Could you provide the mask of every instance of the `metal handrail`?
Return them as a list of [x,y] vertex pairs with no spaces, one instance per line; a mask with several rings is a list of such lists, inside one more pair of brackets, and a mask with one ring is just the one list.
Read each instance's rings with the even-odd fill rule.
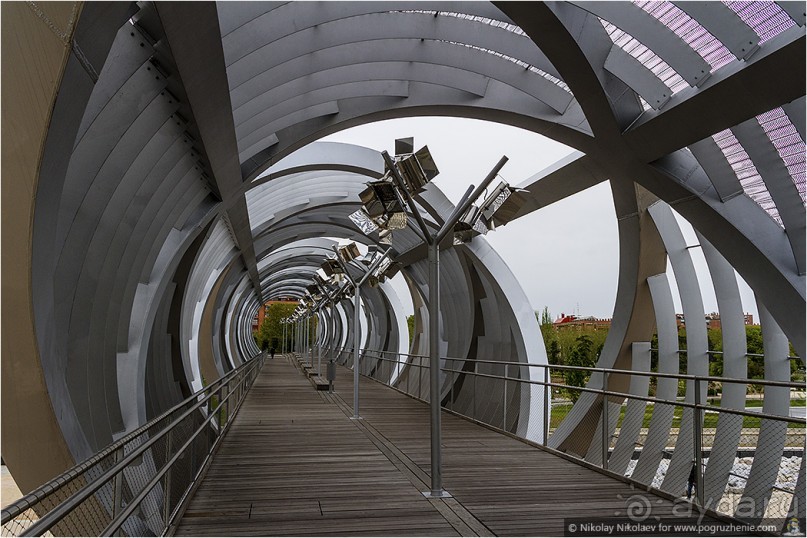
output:
[[[807,389],[806,382],[781,381],[747,378],[731,378],[715,376],[702,376],[690,374],[676,374],[664,372],[657,372],[594,367],[560,365],[528,363],[513,361],[499,361],[486,359],[441,357],[442,360],[451,361],[459,361],[533,368],[546,368],[551,370],[574,371],[584,371],[594,373],[604,373],[622,375],[636,375],[648,377],[674,378],[681,380],[694,380],[736,384],[747,384]],[[362,350],[363,354],[372,353],[381,354],[389,354],[428,359],[428,356],[373,350]]]
[[[510,377],[505,375],[493,374],[441,367],[441,371],[499,380],[503,380],[542,386],[599,394],[611,397],[636,399],[652,403],[664,404],[700,410],[716,411],[756,418],[763,418],[800,424],[807,424],[807,419],[778,415],[770,413],[762,413],[733,409],[711,405],[637,395],[588,387],[582,387],[543,381]],[[672,374],[589,367],[561,366],[557,369],[595,372],[610,374],[641,375],[651,377],[659,377],[697,381],[719,380],[723,382],[746,384],[760,384],[771,386],[779,386],[804,388],[804,384],[785,382],[770,381],[763,383],[757,383],[757,380],[750,380],[726,378],[717,378],[713,376],[698,376],[683,374]],[[443,358],[448,361],[462,361],[512,366],[542,367],[555,370],[556,365],[546,365],[523,363],[511,361],[496,361],[481,359],[461,359]],[[373,350],[363,350],[363,355],[377,354],[376,359],[402,364],[400,362],[383,357],[384,353],[406,356],[413,356],[408,354]],[[406,363],[411,366],[426,367],[412,363]]]
[[[185,419],[208,405],[212,398],[220,394],[221,389],[237,378],[239,387],[247,382],[254,381],[255,376],[249,375],[260,370],[265,354],[261,353],[197,392],[137,429],[18,500],[3,509],[0,524],[5,525],[37,504],[114,453],[123,450],[126,445],[159,423],[190,404],[184,411],[158,432],[150,436],[149,440],[141,444],[110,468],[55,507],[25,530],[23,535],[40,535],[46,532],[102,488],[159,441],[169,434]],[[233,391],[228,390],[226,397],[222,398],[184,445],[176,453],[156,474],[157,482],[171,469],[171,465],[209,424],[218,417],[225,403],[229,404]],[[140,503],[135,501],[148,495],[156,482],[153,478],[140,492],[123,513],[129,515]],[[107,528],[116,531],[127,519],[117,516]],[[235,413],[229,413],[226,426],[231,422]],[[241,401],[246,393],[245,389],[241,394]],[[239,400],[234,410],[241,404]]]

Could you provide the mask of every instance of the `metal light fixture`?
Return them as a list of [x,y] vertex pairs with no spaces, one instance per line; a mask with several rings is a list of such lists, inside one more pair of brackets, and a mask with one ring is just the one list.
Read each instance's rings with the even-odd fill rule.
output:
[[345,245],[340,246],[337,251],[338,255],[343,262],[347,263],[359,257],[360,256],[360,252],[356,243],[352,242]]
[[483,218],[483,210],[472,204],[467,209],[456,223],[453,230],[454,236],[454,245],[461,244],[471,241],[475,237],[479,235],[483,235],[488,232],[488,228]]
[[501,182],[490,194],[485,200],[482,205],[483,209],[483,216],[487,222],[490,229],[495,229],[496,226],[502,226],[508,223],[514,219],[518,212],[528,199],[523,195],[529,191],[509,186],[506,182]]
[[[395,159],[385,163],[385,174],[380,180],[367,182],[367,188],[359,194],[362,204],[362,209],[348,216],[366,236],[378,231],[380,243],[390,245],[392,241],[392,230],[407,228],[408,221],[405,208],[407,196],[412,196],[421,191],[439,172],[427,146],[415,152],[412,138],[395,140],[396,154]],[[406,197],[402,191],[406,191]]]
[[332,277],[343,273],[342,267],[336,259],[332,258],[326,258],[321,265],[322,270],[328,277]]

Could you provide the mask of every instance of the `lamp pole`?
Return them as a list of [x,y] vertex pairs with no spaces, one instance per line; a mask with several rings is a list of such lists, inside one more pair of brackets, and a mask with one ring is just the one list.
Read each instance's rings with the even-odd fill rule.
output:
[[428,497],[452,497],[442,486],[441,420],[440,371],[439,336],[440,325],[439,312],[439,246],[461,217],[470,206],[488,186],[509,159],[504,155],[475,190],[473,184],[468,188],[453,211],[435,234],[431,233],[414,202],[396,165],[385,150],[382,155],[395,180],[419,226],[428,249],[429,276],[428,283],[429,342],[430,398],[430,424],[431,490],[423,494]]
[[356,420],[361,419],[359,412],[359,378],[360,372],[359,368],[360,360],[360,336],[361,331],[360,318],[361,287],[390,253],[393,247],[389,247],[382,255],[377,257],[368,268],[357,283],[350,275],[346,263],[340,258],[337,248],[333,247],[337,254],[336,258],[348,280],[354,288],[354,313],[353,374],[354,387],[353,402],[353,415],[352,419]]

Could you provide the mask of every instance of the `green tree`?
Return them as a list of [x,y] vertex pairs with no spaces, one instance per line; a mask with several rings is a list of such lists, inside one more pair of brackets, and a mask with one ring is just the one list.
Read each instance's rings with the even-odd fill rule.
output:
[[[292,315],[296,307],[296,303],[275,303],[267,306],[263,323],[254,334],[257,345],[263,350],[267,350],[273,347],[277,350],[281,350],[284,331],[284,325],[281,320]],[[292,341],[292,331],[290,325],[286,327],[286,343],[285,348],[290,350]],[[312,335],[316,333],[316,318],[312,318],[311,323]]]
[[[592,338],[587,334],[582,334],[575,339],[575,345],[570,354],[566,364],[570,366],[589,367],[595,367],[597,359]],[[590,372],[579,370],[564,370],[564,381],[566,385],[580,387],[584,387],[590,376]],[[580,391],[570,389],[566,389],[567,394],[571,400],[576,402],[580,395]]]
[[407,321],[409,340],[410,350],[413,339],[415,330],[415,317],[416,316],[412,315],[407,316]]

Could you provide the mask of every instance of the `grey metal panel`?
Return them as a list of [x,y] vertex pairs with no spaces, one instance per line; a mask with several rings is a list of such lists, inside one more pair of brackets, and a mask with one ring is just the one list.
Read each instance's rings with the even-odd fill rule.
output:
[[[700,234],[696,233],[708,265],[720,313],[723,359],[723,377],[741,379],[747,377],[746,358],[747,349],[745,323],[741,298],[734,270],[713,246]],[[714,436],[714,441],[704,473],[704,499],[712,499],[716,504],[721,498],[733,467],[742,430],[743,417],[726,413],[720,413]],[[744,410],[746,403],[746,385],[731,383],[723,383],[720,406],[727,409]]]
[[445,81],[446,84],[475,92],[479,91],[474,80],[482,77],[500,80],[552,105],[559,113],[566,109],[571,99],[571,95],[547,79],[513,62],[463,46],[441,41],[429,42],[427,49],[419,39],[382,39],[373,41],[372,47],[363,42],[343,44],[315,52],[315,60],[307,56],[301,56],[265,70],[230,91],[237,123],[246,115],[241,110],[243,105],[255,99],[262,94],[284,84],[329,70],[353,66],[366,72],[366,76],[374,76],[377,67],[389,62],[412,62],[411,74],[401,78],[409,80],[419,80],[423,67],[431,66],[451,69],[457,80]]
[[262,127],[260,132],[267,133],[262,137],[239,153],[239,159],[244,160],[248,159],[267,147],[275,144],[278,140],[277,131],[289,126],[305,122],[312,119],[324,117],[330,117],[336,115],[339,111],[339,106],[337,101],[327,101],[315,105],[291,112]]
[[[351,89],[348,84],[359,82],[371,82],[379,88],[384,89],[382,82],[397,90],[401,96],[406,96],[407,81],[415,81],[448,86],[466,91],[480,97],[484,96],[488,83],[488,77],[449,66],[424,63],[384,61],[372,63],[373,69],[368,73],[366,64],[352,64],[319,70],[280,84],[276,72],[270,70],[276,85],[235,108],[233,113],[236,124],[236,130],[241,139],[256,128],[264,121],[257,119],[256,114],[266,110],[270,111],[261,118],[270,118],[279,115],[276,111],[268,110],[283,103],[285,107],[292,106],[305,95],[323,94],[325,88],[342,85],[341,93],[346,93],[345,89]],[[369,95],[383,95],[386,93],[365,93]],[[361,95],[354,90],[351,94]],[[306,101],[305,106],[313,104]]]
[[801,97],[789,103],[783,104],[782,108],[787,115],[789,119],[801,136],[802,140],[805,140],[805,97]]
[[[125,24],[118,31],[113,47],[110,51],[108,61],[104,65],[99,77],[101,81],[93,92],[85,109],[83,118],[76,137],[75,146],[81,140],[91,124],[111,99],[124,85],[128,83],[128,79],[142,66],[148,62],[154,52],[150,42],[141,35],[140,30],[129,24]],[[153,73],[157,72],[155,67],[151,66]],[[139,43],[143,43],[142,48]]]
[[805,26],[805,21],[807,14],[805,8],[805,2],[801,1],[784,1],[780,0],[775,3],[790,16],[798,26],[803,27]]
[[77,209],[86,195],[90,183],[98,174],[105,162],[105,157],[111,153],[139,115],[159,94],[165,87],[165,80],[156,80],[149,70],[150,64],[143,64],[127,81],[127,91],[116,93],[88,128],[84,137],[77,145],[72,155],[62,194],[60,209],[60,216],[56,230],[55,247],[60,249]]
[[[754,460],[742,496],[734,516],[747,521],[758,522],[764,518],[766,508],[779,472],[788,426],[786,422],[762,418],[760,426]],[[777,381],[790,381],[789,347],[786,337],[766,308],[761,302],[757,301],[762,329],[764,353],[764,374],[766,380]],[[790,392],[788,387],[769,386],[764,388],[763,413],[789,416]]]
[[685,42],[666,26],[637,6],[624,2],[595,2],[586,1],[571,3],[597,16],[610,22],[635,38],[654,52],[681,75],[691,86],[701,86],[709,76],[711,69],[708,63]]
[[[535,45],[521,35],[483,23],[454,17],[436,17],[430,14],[406,13],[370,13],[347,18],[325,21],[315,26],[303,28],[278,38],[278,31],[266,26],[240,30],[226,37],[224,43],[230,88],[235,88],[260,72],[297,57],[349,42],[371,42],[381,39],[424,39],[424,52],[428,50],[428,42],[436,40],[462,43],[489,50],[493,50],[536,66],[548,73],[558,76],[555,68]],[[302,6],[296,5],[296,9],[323,9],[315,4],[307,4]],[[276,18],[266,23],[286,25],[285,21]],[[255,62],[255,57],[264,58],[260,64]],[[233,48],[246,48],[236,53]],[[338,4],[331,9],[342,9]]]
[[[676,279],[686,324],[687,360],[687,374],[704,376],[709,374],[708,363],[708,342],[703,303],[696,272],[688,249],[681,231],[669,206],[662,202],[650,206],[649,211],[664,242]],[[674,451],[661,488],[676,493],[685,487],[687,478],[690,472],[693,455],[693,422],[695,416],[691,408],[684,408]],[[685,401],[695,403],[694,383],[688,380]],[[706,402],[707,383],[700,383],[700,402]]]
[[672,3],[694,19],[721,42],[736,58],[746,59],[758,49],[759,38],[753,30],[747,25],[742,20],[733,10],[721,2],[699,1],[676,1]]
[[[608,470],[620,474],[625,474],[635,451],[644,419],[647,404],[644,400],[628,399],[617,440],[612,453],[608,461]],[[650,348],[650,342],[633,342],[632,347],[632,359],[631,369],[640,372],[651,372],[650,361],[651,357]],[[650,381],[650,376],[633,375],[630,381],[629,394],[647,397]],[[620,409],[615,409],[617,415]]]
[[744,193],[743,189],[736,174],[723,153],[712,137],[708,137],[689,146],[690,150],[708,176],[722,202]]
[[752,119],[732,128],[732,132],[745,150],[762,178],[775,204],[783,223],[792,248],[799,275],[805,275],[805,257],[807,257],[807,231],[805,227],[805,210],[804,203],[789,171],[769,137],[756,119]]
[[604,67],[643,97],[645,101],[655,109],[660,109],[666,104],[672,95],[672,91],[650,70],[616,44],[614,44],[605,62]]
[[[678,344],[678,333],[672,296],[669,283],[666,274],[660,274],[646,279],[652,295],[658,334],[658,373],[677,373],[679,369]],[[664,454],[670,432],[673,418],[674,406],[666,404],[655,404],[647,435],[639,459],[631,477],[641,483],[649,484],[653,482]],[[660,377],[657,382],[656,397],[660,399],[673,400],[677,397],[677,380]]]

